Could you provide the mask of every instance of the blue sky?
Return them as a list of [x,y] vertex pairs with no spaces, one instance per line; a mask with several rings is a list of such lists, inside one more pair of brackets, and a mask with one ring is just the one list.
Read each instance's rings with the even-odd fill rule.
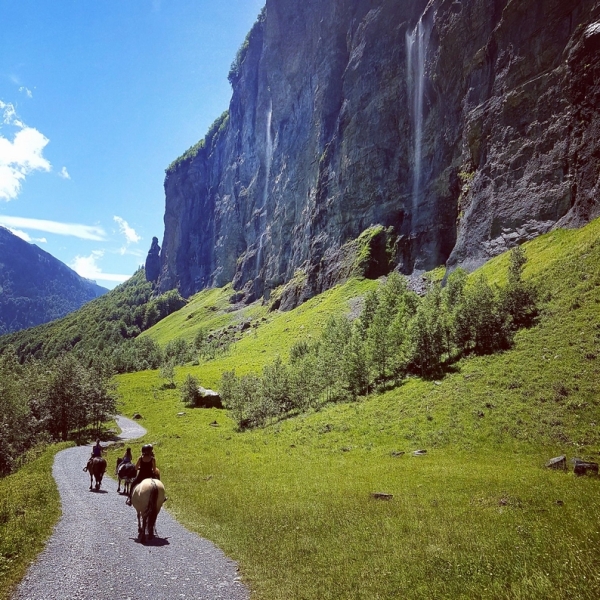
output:
[[27,0],[0,0],[0,223],[100,284],[111,288],[129,277],[144,260],[154,235],[162,244],[164,207],[163,172],[170,162],[203,137],[210,124],[228,107],[231,91],[227,78],[231,62],[262,7],[265,0]]

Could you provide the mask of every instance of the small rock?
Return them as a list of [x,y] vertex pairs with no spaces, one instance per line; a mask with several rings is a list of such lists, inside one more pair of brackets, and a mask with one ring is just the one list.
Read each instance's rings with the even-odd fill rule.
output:
[[574,465],[574,473],[577,475],[582,475],[593,474],[598,475],[599,471],[598,463],[585,461],[576,458],[573,459]]
[[405,454],[405,452],[403,451],[393,451],[389,454],[393,457],[399,457]]
[[132,417],[133,419],[138,420],[143,418],[142,415],[138,413],[134,413]]
[[546,468],[567,470],[566,455],[562,455],[551,459],[545,464]]
[[177,416],[182,416],[186,415],[186,412],[181,412],[177,413]]
[[386,500],[388,501],[392,499],[393,499],[393,495],[388,493],[378,492],[371,493],[371,495],[374,499],[382,500]]
[[420,450],[413,451],[412,455],[415,456],[422,456],[426,454],[427,454],[427,450],[423,449],[418,449]]

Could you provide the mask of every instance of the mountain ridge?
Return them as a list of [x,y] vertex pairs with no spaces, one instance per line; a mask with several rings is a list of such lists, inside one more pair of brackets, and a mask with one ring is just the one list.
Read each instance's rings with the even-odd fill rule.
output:
[[60,318],[78,309],[85,303],[107,292],[108,290],[81,276],[56,258],[34,244],[29,244],[0,225],[0,334],[9,333],[41,324]]

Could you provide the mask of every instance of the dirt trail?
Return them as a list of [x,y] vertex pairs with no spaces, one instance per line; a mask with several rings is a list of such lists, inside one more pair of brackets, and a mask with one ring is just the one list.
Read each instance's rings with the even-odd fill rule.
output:
[[[52,471],[60,492],[63,514],[45,549],[31,567],[13,596],[13,600],[93,600],[108,599],[151,600],[192,599],[215,600],[248,600],[249,593],[239,580],[235,564],[210,542],[183,528],[163,508],[157,520],[157,538],[145,545],[137,542],[137,522],[135,510],[125,505],[125,498],[116,493],[117,482],[105,475],[100,492],[89,491],[89,475],[81,471],[91,453],[91,446],[67,449],[57,454]],[[133,421],[118,417],[122,440],[134,439],[143,435],[146,431]]]

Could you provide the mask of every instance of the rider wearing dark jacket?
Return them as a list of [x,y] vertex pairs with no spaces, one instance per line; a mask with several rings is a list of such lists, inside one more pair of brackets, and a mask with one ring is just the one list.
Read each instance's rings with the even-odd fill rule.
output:
[[131,505],[131,498],[135,486],[145,479],[155,477],[157,473],[156,464],[153,452],[153,448],[151,444],[147,444],[142,447],[142,454],[136,464],[136,468],[138,471],[136,478],[131,484],[130,489],[129,496],[126,502],[127,505]]
[[104,450],[100,443],[100,439],[97,439],[95,444],[92,448],[91,456],[86,466],[83,470],[86,471],[90,468],[91,461],[95,458],[98,457],[102,457],[102,454]]

